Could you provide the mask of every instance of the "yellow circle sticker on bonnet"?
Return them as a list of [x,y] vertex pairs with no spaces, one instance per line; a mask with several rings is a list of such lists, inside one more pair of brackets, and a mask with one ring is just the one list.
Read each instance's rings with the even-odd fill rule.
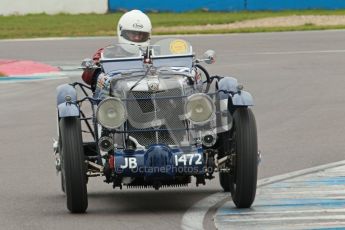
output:
[[188,49],[188,45],[187,44],[184,40],[178,39],[177,40],[173,40],[170,44],[170,50],[172,54],[181,54],[186,53]]

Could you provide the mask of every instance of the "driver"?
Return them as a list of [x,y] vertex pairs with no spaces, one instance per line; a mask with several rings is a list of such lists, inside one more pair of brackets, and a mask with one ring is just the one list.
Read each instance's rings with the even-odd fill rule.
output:
[[[122,15],[118,23],[117,27],[117,31],[118,43],[123,44],[130,44],[145,48],[149,46],[150,42],[152,26],[151,22],[148,16],[139,10],[132,10]],[[82,74],[82,78],[84,82],[91,86],[92,90],[94,91],[96,84],[98,75],[102,72],[99,69],[86,68]],[[103,48],[100,48],[93,56],[93,61],[95,65],[99,65],[99,60],[103,51]]]

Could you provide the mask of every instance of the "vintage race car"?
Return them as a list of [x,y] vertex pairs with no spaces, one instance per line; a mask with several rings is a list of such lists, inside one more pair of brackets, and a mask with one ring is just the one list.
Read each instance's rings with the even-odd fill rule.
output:
[[[173,186],[177,187],[189,185],[194,177],[196,185],[205,184],[205,179],[213,179],[215,174],[219,174],[220,184],[225,192],[231,192],[232,199],[238,208],[247,208],[252,205],[256,192],[258,162],[260,158],[258,151],[256,125],[254,115],[249,107],[254,105],[252,97],[233,77],[211,76],[200,63],[213,63],[215,59],[214,51],[206,51],[203,59],[197,59],[193,53],[190,43],[181,39],[164,39],[144,50],[132,45],[116,44],[105,48],[98,66],[94,66],[91,60],[84,60],[81,68],[100,68],[101,73],[98,77],[96,88],[91,91],[90,87],[78,82],[61,85],[57,88],[58,139],[54,144],[57,171],[61,172],[61,186],[67,197],[67,209],[73,213],[81,213],[86,211],[88,205],[87,184],[90,177],[104,176],[106,183],[111,183],[114,188],[130,187],[153,188],[157,190],[162,187]],[[77,92],[86,95],[78,98]]]

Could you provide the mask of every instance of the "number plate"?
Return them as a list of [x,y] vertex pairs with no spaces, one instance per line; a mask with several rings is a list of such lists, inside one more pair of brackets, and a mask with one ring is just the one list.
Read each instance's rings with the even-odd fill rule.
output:
[[193,153],[194,154],[189,154],[175,155],[175,166],[179,166],[181,163],[184,166],[201,165],[202,165],[202,156],[201,154]]

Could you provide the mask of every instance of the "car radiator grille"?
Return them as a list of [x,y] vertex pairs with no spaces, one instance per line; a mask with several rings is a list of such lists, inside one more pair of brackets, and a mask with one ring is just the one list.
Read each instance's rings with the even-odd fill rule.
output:
[[175,98],[168,98],[171,97],[182,96],[182,89],[170,89],[162,92],[133,91],[127,94],[127,107],[128,117],[127,130],[130,136],[134,137],[140,144],[146,146],[154,144],[179,145],[186,134],[186,128],[184,120],[182,119],[184,112],[184,102],[185,98],[181,97]]

